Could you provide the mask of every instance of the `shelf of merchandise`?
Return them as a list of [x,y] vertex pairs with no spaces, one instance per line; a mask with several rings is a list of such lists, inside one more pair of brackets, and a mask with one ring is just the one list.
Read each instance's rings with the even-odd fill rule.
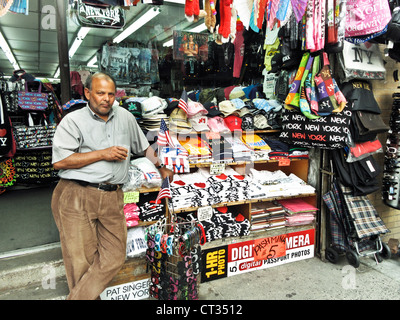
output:
[[[280,170],[287,174],[293,173],[307,184],[309,159],[290,159],[289,163],[282,165],[279,160],[264,160],[252,161],[234,162],[226,163],[227,166],[231,166],[237,172],[244,176],[248,170],[249,166],[259,170],[264,170],[273,171]],[[292,227],[284,226],[273,228],[267,228],[251,232],[246,236],[225,238],[213,241],[204,245],[201,249],[215,248],[223,244],[228,244],[274,236],[304,230],[315,228],[315,222],[311,224]],[[316,206],[317,196],[315,193],[302,194],[285,196],[279,196],[245,200],[233,202],[225,202],[212,205],[213,208],[227,206],[234,211],[240,211],[246,219],[251,220],[251,206],[257,203],[274,201],[284,199],[297,198],[301,198],[309,204]],[[146,269],[147,264],[144,257],[130,258],[129,257],[119,273],[114,278],[109,286],[119,285],[125,283],[147,279],[150,277]],[[183,213],[197,211],[199,207],[190,207],[174,210],[174,213]],[[156,193],[160,190],[159,186],[154,188],[140,188],[138,193],[145,193],[154,192],[156,198]],[[191,171],[198,168],[210,167],[211,162],[204,163],[190,164]],[[259,131],[252,131],[252,133],[276,133],[280,130],[261,130]],[[155,220],[151,222],[139,222],[139,226],[145,227],[154,224]],[[168,219],[171,212],[166,201],[166,213]]]

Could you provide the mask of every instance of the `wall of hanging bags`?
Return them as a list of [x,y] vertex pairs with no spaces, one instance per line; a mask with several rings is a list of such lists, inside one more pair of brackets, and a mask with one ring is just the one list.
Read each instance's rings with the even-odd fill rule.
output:
[[0,163],[1,169],[0,193],[11,187],[19,184],[26,186],[52,182],[58,179],[57,173],[53,168],[51,162],[51,146],[56,127],[61,118],[61,114],[57,97],[51,84],[38,81],[27,81],[23,84],[19,81],[12,83],[0,78],[1,87],[0,121]]

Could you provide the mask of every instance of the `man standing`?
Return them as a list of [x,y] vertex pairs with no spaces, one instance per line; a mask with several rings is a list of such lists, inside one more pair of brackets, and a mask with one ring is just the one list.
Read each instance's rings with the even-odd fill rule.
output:
[[127,228],[123,208],[123,193],[120,187],[127,181],[131,153],[144,154],[157,166],[163,179],[167,177],[172,180],[173,172],[161,166],[160,162],[137,123],[133,115],[123,108],[114,106],[116,86],[115,82],[108,74],[97,73],[87,79],[84,92],[88,102],[87,106],[66,115],[59,124],[53,140],[53,166],[59,173],[60,180],[54,191],[52,199],[52,209],[54,218],[59,231],[68,284],[70,291],[67,299],[96,299],[118,272],[125,261]]

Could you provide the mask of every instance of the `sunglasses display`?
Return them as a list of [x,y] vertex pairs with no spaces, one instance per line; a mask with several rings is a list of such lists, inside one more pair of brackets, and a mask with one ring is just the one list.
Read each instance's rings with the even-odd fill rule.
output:
[[165,232],[164,227],[167,225],[160,223],[147,228],[145,235],[148,247],[146,251],[146,260],[148,269],[151,273],[151,284],[149,290],[150,297],[159,300],[198,300],[198,276],[200,273],[201,246],[206,242],[206,238],[203,227],[199,224],[185,222],[182,218],[178,221],[173,222],[169,232]]
[[385,158],[384,163],[382,183],[382,198],[387,205],[400,210],[399,184],[400,180],[400,93],[393,93],[393,101],[392,110],[389,123],[390,129],[386,141]]

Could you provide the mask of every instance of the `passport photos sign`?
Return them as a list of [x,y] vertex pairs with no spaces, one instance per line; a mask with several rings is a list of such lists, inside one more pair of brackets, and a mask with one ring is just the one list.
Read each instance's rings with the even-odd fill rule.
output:
[[206,282],[247,272],[276,266],[291,262],[302,260],[314,257],[315,229],[310,229],[276,236],[230,244],[215,248],[202,250],[202,267],[201,282]]

